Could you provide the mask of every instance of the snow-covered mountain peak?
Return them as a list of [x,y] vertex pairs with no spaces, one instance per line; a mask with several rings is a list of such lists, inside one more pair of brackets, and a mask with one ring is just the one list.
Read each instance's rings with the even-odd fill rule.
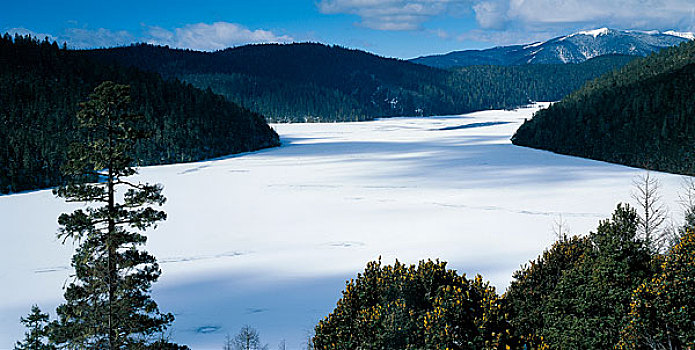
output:
[[607,55],[621,55],[646,56],[653,52],[691,40],[695,40],[695,34],[690,32],[680,32],[672,30],[662,32],[657,30],[620,30],[603,27],[603,28],[581,31],[564,36],[554,38],[544,42],[536,42],[531,44],[506,46],[483,50],[474,50],[456,51],[449,54],[417,58],[413,60],[418,63],[445,68],[458,66],[477,65],[556,64],[561,63],[579,63],[597,57]]
[[669,31],[662,32],[664,33],[662,34],[669,35],[684,38],[690,40],[695,40],[695,33],[691,32],[679,32],[671,30]]
[[601,28],[587,31],[581,31],[575,34],[571,35],[572,36],[579,35],[583,35],[592,36],[595,38],[598,36],[602,35],[606,35],[610,32],[609,28],[603,27],[605,28]]

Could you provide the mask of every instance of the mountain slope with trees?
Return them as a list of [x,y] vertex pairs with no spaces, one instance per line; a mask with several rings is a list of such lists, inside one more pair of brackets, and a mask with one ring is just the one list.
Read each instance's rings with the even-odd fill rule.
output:
[[64,180],[60,170],[65,161],[69,143],[85,140],[76,131],[76,115],[79,103],[100,83],[107,80],[131,85],[132,113],[145,115],[144,122],[152,136],[149,140],[137,143],[134,158],[142,165],[161,164],[199,160],[278,145],[278,136],[266,123],[262,116],[232,103],[210,91],[202,91],[190,85],[174,80],[164,80],[158,74],[145,72],[138,69],[96,62],[69,50],[61,49],[56,44],[20,36],[11,37],[6,34],[0,40],[0,194],[49,187],[61,184]]
[[589,83],[581,89],[569,95],[559,102],[540,112],[522,125],[512,139],[514,144],[548,150],[559,153],[612,162],[632,166],[684,174],[695,174],[695,135],[695,95],[691,94],[695,81],[695,42],[689,42],[630,63],[621,69]]
[[209,88],[236,103],[266,116],[269,121],[285,122],[338,121],[368,120],[376,117],[398,116],[460,114],[485,109],[510,109],[536,101],[556,100],[592,79],[627,63],[632,57],[622,56],[602,57],[599,61],[562,67],[555,65],[540,65],[532,67],[510,67],[478,66],[455,70],[444,70],[395,59],[381,57],[362,51],[311,43],[247,45],[215,52],[201,52],[141,44],[109,49],[81,51],[84,55],[110,63],[114,62],[160,73],[164,78],[178,78],[204,89]]

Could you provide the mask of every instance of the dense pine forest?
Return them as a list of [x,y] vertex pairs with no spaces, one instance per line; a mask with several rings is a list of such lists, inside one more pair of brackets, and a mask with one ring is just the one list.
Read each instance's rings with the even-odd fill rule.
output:
[[559,153],[573,155],[651,169],[686,174],[695,174],[695,138],[692,133],[695,129],[695,97],[691,91],[695,83],[695,42],[688,42],[642,59],[631,62],[621,69],[592,82],[545,110],[539,111],[533,118],[522,125],[512,139],[515,144],[544,149]]
[[0,194],[49,187],[59,184],[64,180],[60,172],[70,143],[86,141],[75,130],[75,117],[79,105],[100,82],[108,80],[130,85],[133,104],[132,113],[145,115],[144,123],[153,137],[136,145],[135,156],[140,165],[193,161],[278,145],[278,136],[266,123],[262,116],[239,106],[210,91],[204,91],[176,80],[164,80],[158,74],[115,65],[98,63],[72,51],[59,48],[57,44],[21,36],[12,37],[6,34],[0,40]]
[[110,63],[114,62],[160,73],[166,78],[178,78],[204,89],[209,88],[236,103],[266,116],[271,122],[347,121],[368,120],[374,117],[459,114],[483,109],[509,109],[535,101],[557,100],[581,86],[587,81],[620,67],[631,60],[633,56],[604,56],[582,64],[499,67],[495,66],[474,66],[449,71],[420,65],[405,61],[381,57],[362,51],[311,43],[248,45],[215,52],[201,52],[141,44],[117,48],[83,51],[82,54]]
[[454,68],[451,76],[449,85],[458,87],[465,93],[472,94],[471,101],[480,106],[496,106],[501,103],[503,108],[512,108],[518,106],[514,101],[558,101],[568,94],[578,89],[587,82],[592,80],[605,73],[616,70],[635,59],[635,56],[617,55],[606,55],[594,58],[580,64],[531,64],[511,66],[474,66]]

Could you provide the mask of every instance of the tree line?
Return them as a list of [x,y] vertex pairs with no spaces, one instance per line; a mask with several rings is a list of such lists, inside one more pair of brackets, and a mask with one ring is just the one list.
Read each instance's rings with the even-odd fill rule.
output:
[[178,78],[204,89],[209,88],[230,100],[263,115],[272,122],[352,121],[367,120],[377,117],[460,114],[485,109],[510,109],[536,101],[555,101],[581,86],[587,81],[620,67],[635,57],[629,56],[605,56],[580,64],[554,65],[529,65],[505,67],[491,66],[476,66],[445,70],[378,56],[362,51],[311,43],[249,45],[213,52],[201,52],[142,44],[135,44],[127,47],[82,51],[81,54],[107,62],[114,62],[160,73],[166,78]]
[[87,141],[86,136],[76,132],[78,104],[100,83],[107,80],[130,85],[131,112],[145,116],[142,122],[152,134],[151,138],[140,141],[135,145],[134,156],[138,165],[147,165],[194,161],[279,145],[279,137],[266,123],[262,116],[237,105],[210,91],[204,91],[177,80],[164,80],[157,73],[145,72],[135,68],[97,62],[73,51],[60,48],[56,43],[25,36],[4,34],[0,39],[0,194],[51,187],[66,181],[60,170],[67,158],[68,145],[75,141]]
[[521,126],[512,139],[514,144],[548,150],[559,153],[612,162],[632,166],[690,175],[695,174],[695,97],[690,89],[695,83],[695,42],[688,42],[631,62],[620,69],[588,83],[581,89],[567,96],[558,103],[538,112]]

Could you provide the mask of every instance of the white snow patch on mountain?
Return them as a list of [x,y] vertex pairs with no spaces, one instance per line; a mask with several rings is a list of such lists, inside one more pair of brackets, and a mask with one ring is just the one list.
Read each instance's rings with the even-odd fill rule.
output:
[[523,46],[523,48],[524,50],[540,46],[544,44],[544,42],[538,42],[530,44]]
[[667,31],[663,32],[663,34],[680,37],[683,38],[690,40],[695,40],[695,33],[691,32],[680,32],[674,31],[670,30],[672,31]]
[[605,28],[601,28],[587,31],[581,31],[577,33],[572,35],[572,36],[577,35],[583,35],[592,36],[595,38],[601,35],[605,35],[609,33],[609,29],[604,27]]

